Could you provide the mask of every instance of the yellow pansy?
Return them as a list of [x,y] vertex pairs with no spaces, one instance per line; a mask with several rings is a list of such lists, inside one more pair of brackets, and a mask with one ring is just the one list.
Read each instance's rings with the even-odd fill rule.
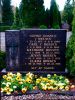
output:
[[38,88],[39,87],[35,86],[34,85],[33,90],[37,90]]
[[31,79],[33,78],[34,74],[33,74],[29,72],[29,73],[26,74],[27,77]]
[[32,80],[30,78],[26,78],[26,82],[31,83],[32,83]]
[[36,84],[39,84],[41,81],[41,79],[36,79]]
[[21,73],[17,72],[17,77],[21,77]]
[[21,77],[17,76],[16,79],[17,81],[21,81]]
[[46,83],[46,86],[50,86],[50,84],[48,83]]
[[58,86],[54,88],[54,90],[58,90]]
[[12,72],[8,72],[7,76],[13,77],[13,73]]
[[67,91],[70,89],[69,86],[66,86],[65,89]]
[[22,88],[22,93],[26,93],[27,89],[27,87],[23,87],[25,88]]
[[4,92],[4,90],[5,89],[1,88],[1,92]]
[[60,90],[64,89],[64,86],[62,84],[59,88]]
[[6,79],[7,77],[7,75],[3,75],[3,79]]
[[45,85],[43,86],[42,87],[43,90],[47,90],[47,86]]
[[20,80],[19,84],[23,84],[22,80],[21,82]]
[[51,84],[54,84],[56,82],[52,79],[50,80]]
[[7,81],[11,81],[12,79],[10,76],[6,78]]
[[65,82],[69,84],[70,83],[68,79],[65,79]]
[[53,90],[53,86],[48,86],[48,90]]
[[41,82],[40,85],[43,87],[45,84]]
[[48,79],[46,78],[42,78],[42,81],[48,81]]
[[14,90],[9,87],[5,87],[4,90],[5,93],[6,91],[6,94],[11,94],[11,92],[14,92],[12,91]]

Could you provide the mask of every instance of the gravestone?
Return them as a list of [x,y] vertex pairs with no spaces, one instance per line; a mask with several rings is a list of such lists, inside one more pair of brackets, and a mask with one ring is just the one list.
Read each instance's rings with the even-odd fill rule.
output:
[[66,42],[66,30],[53,30],[45,29],[39,30],[41,29],[27,29],[29,30],[25,29],[27,30],[13,31],[7,31],[6,34],[6,45],[7,61],[7,70],[18,71],[18,70],[21,71],[28,71],[44,73],[47,72],[47,73],[52,72],[56,73],[61,72],[65,72],[65,66],[66,68],[65,61],[66,61],[65,58]]
[[17,30],[8,30],[10,31],[6,31],[5,35],[5,39],[6,51],[6,59],[7,69],[6,67],[7,71],[18,71],[20,69],[19,58],[20,57],[19,52],[19,31]]

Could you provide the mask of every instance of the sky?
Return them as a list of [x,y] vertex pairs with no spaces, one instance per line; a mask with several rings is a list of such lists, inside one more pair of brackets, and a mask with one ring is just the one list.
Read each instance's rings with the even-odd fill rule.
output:
[[[57,3],[59,7],[59,10],[62,11],[64,7],[66,0],[56,0]],[[12,5],[16,6],[20,6],[19,5],[21,1],[22,0],[12,0]],[[50,1],[52,0],[44,0],[45,9],[48,8],[50,8]]]

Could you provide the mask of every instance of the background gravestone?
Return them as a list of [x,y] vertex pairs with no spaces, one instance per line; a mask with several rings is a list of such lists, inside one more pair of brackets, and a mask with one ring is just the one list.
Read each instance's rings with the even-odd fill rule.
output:
[[10,31],[6,31],[5,35],[5,39],[6,43],[5,41],[6,45],[6,58],[7,70],[10,71],[18,71],[20,67],[19,64],[19,31],[17,30],[8,30]]
[[66,68],[65,62],[65,58],[66,42],[66,30],[41,30],[34,29],[30,30],[21,30],[20,35],[20,62],[21,70],[26,71],[42,72],[55,72],[53,73],[60,72],[65,72],[65,66]]

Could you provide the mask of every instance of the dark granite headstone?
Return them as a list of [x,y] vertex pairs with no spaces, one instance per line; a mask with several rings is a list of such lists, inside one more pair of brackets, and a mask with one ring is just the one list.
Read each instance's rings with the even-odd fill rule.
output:
[[16,31],[7,31],[6,34],[6,44],[7,60],[7,70],[20,71],[25,71],[42,72],[65,72],[65,66],[66,68],[65,62],[65,58],[66,42],[66,30],[52,30],[44,29],[46,30],[35,29],[31,29],[27,30],[26,28],[26,30]]
[[20,36],[20,62],[22,70],[29,71],[38,71],[42,72],[46,71],[48,72],[52,71],[56,72],[60,71],[62,71],[60,72],[65,71],[65,57],[66,41],[66,30],[22,30]]
[[10,71],[16,71],[20,69],[19,58],[20,57],[19,52],[19,31],[17,30],[8,30],[10,31],[6,31],[5,35],[6,47],[6,56],[7,70]]

